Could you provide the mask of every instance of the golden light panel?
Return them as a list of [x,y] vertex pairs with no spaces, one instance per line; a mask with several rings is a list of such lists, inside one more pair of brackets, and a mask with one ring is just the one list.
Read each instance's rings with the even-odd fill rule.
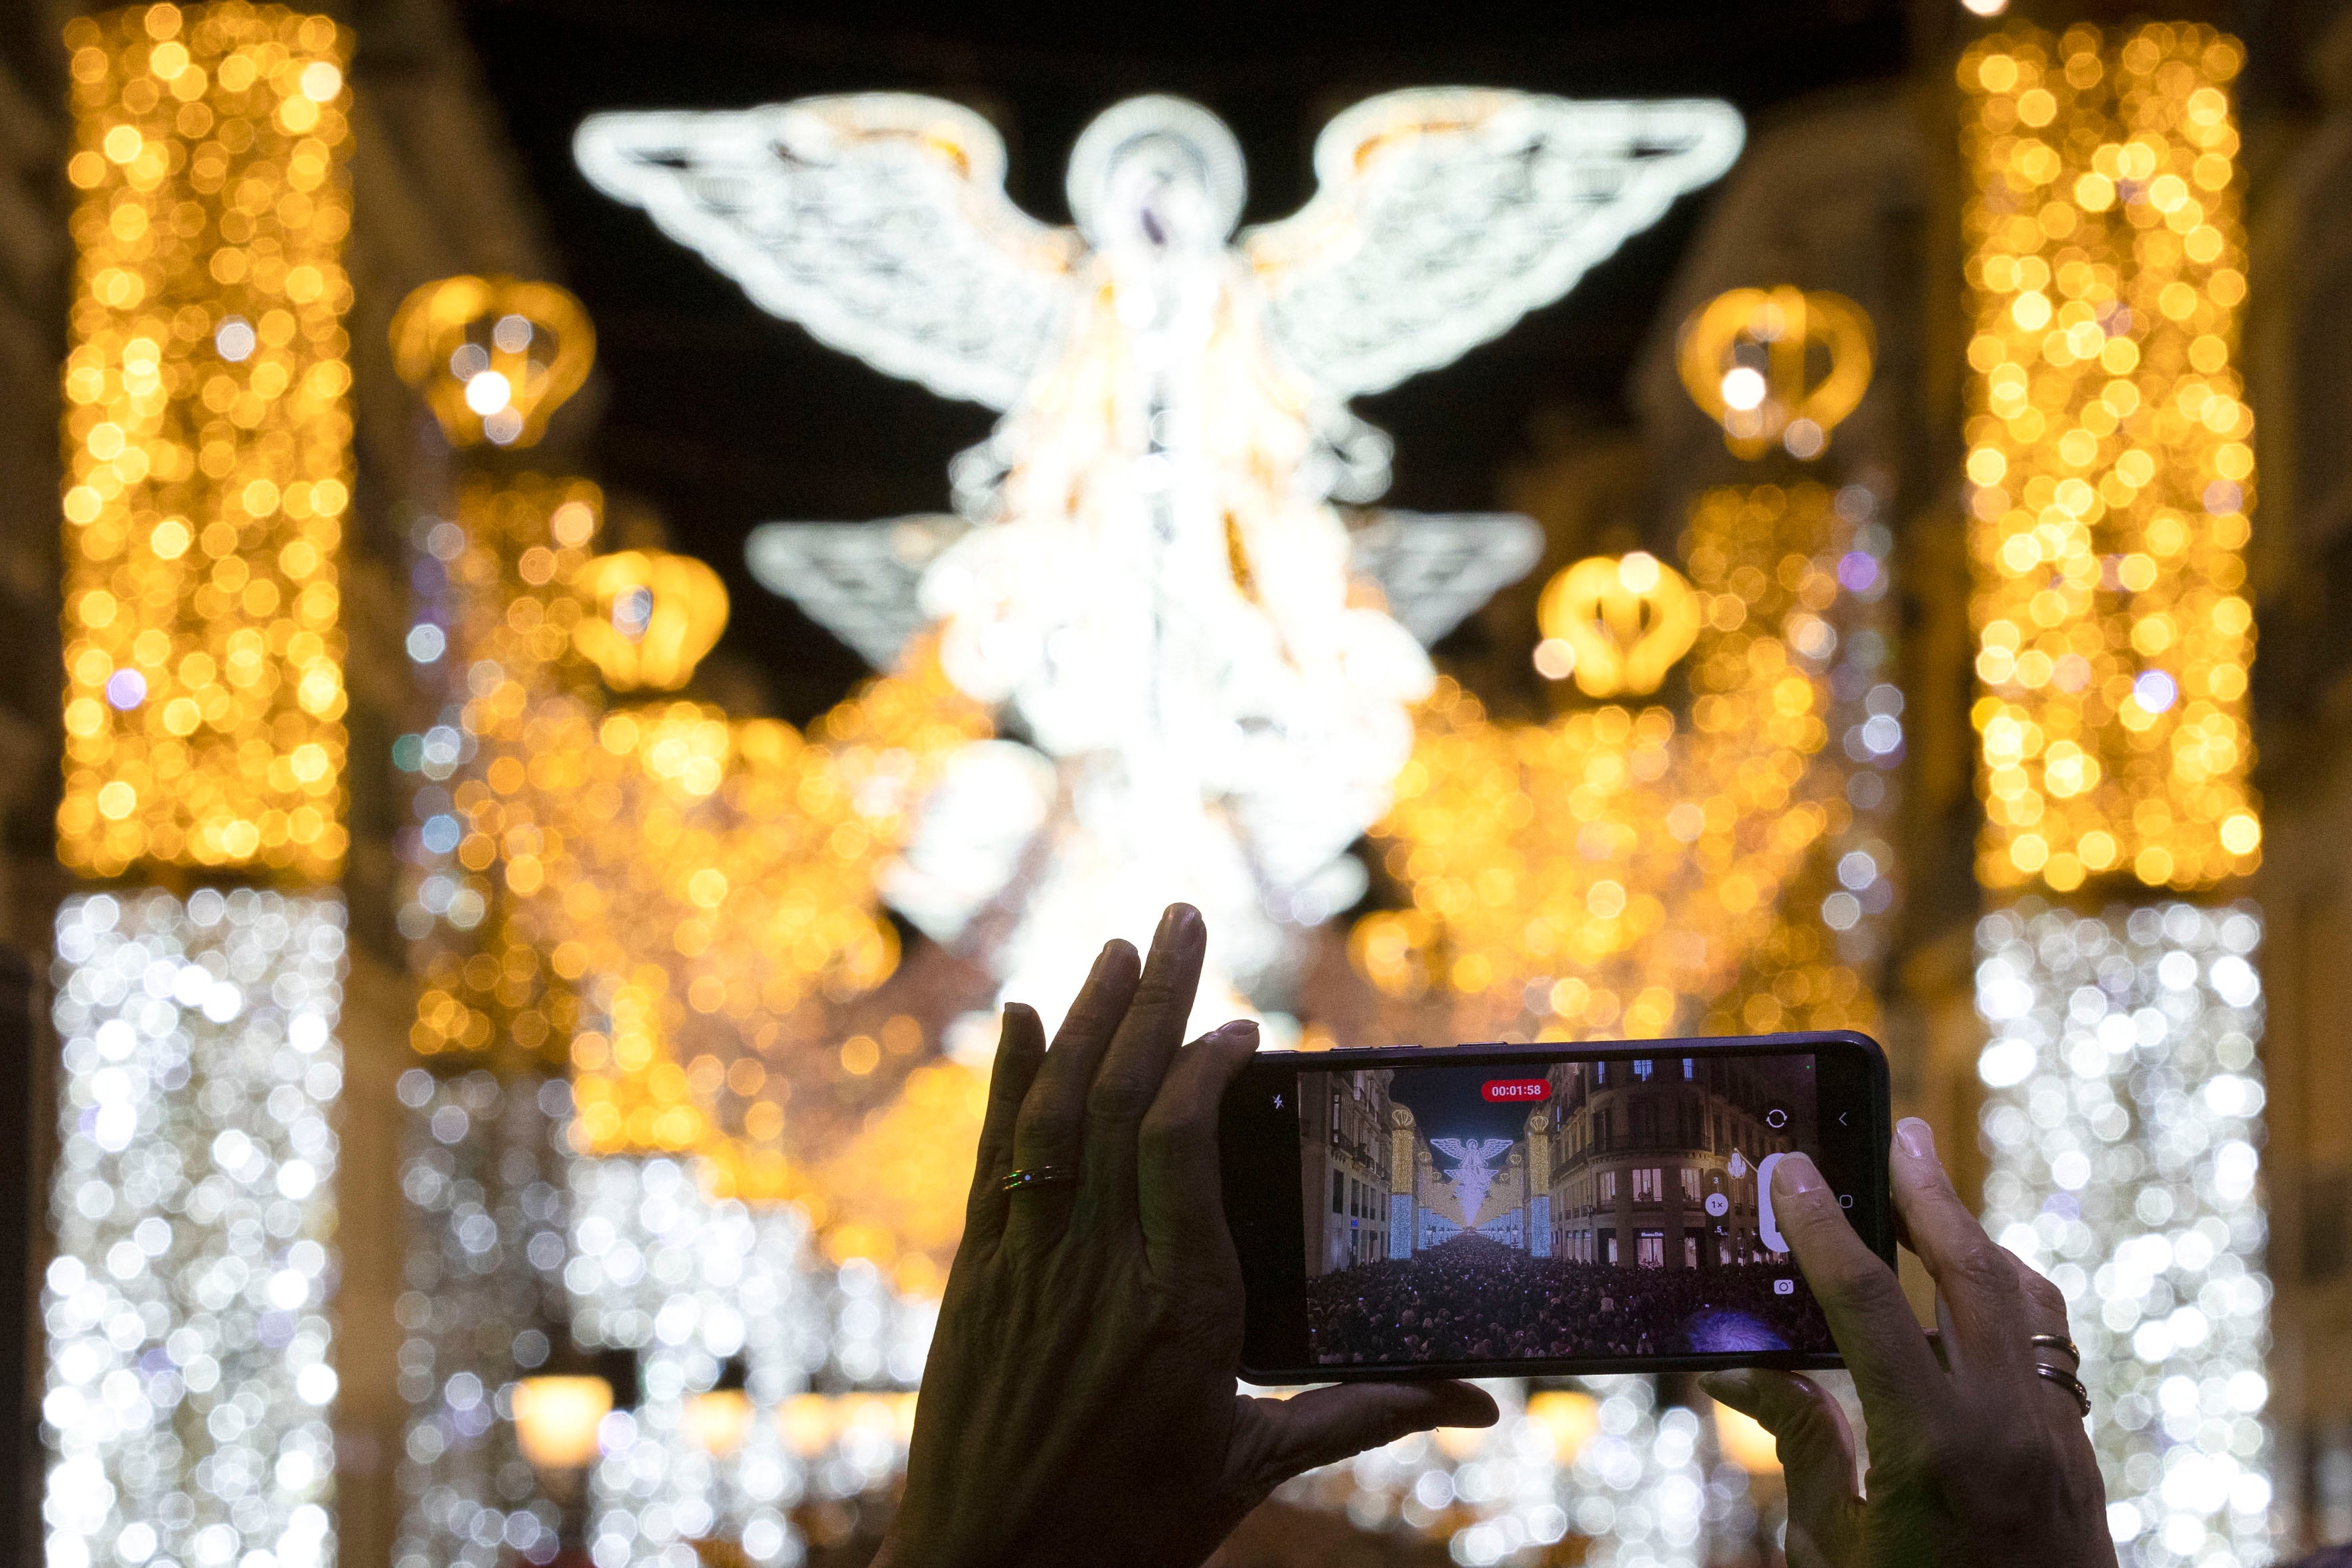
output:
[[76,871],[114,877],[142,861],[206,868],[263,867],[320,879],[335,875],[348,845],[341,812],[346,747],[337,562],[350,499],[351,380],[342,321],[352,292],[340,258],[349,226],[347,38],[329,18],[226,1],[185,9],[166,4],[75,20],[68,28],[75,147],[68,163],[77,258],[65,374],[65,790],[57,818],[60,858]]
[[1873,376],[1874,334],[1866,314],[1851,300],[1831,292],[1808,292],[1786,286],[1727,290],[1694,313],[1682,327],[1676,364],[1685,389],[1704,412],[1721,425],[1728,450],[1744,458],[1760,458],[1777,444],[1800,459],[1812,459],[1826,449],[1830,431],[1857,407]]
[[2262,834],[2246,778],[2252,758],[2245,698],[2254,631],[2242,558],[2253,485],[2252,423],[2236,359],[2246,283],[2240,142],[2228,88],[2244,58],[2237,42],[2201,26],[2151,24],[2108,41],[2096,29],[2012,30],[1971,47],[1958,68],[1970,193],[1965,213],[1970,309],[1968,455],[1982,785],[1989,817],[1977,864],[1985,886],[2072,890],[2095,877],[2191,889],[2254,869]]
[[[522,916],[562,977],[581,982],[592,1011],[607,1022],[572,1039],[579,1136],[590,1152],[686,1152],[739,1133],[751,1145],[777,1149],[793,1086],[866,1078],[881,1059],[871,1040],[851,1040],[837,1052],[798,1050],[787,1026],[804,1001],[864,994],[892,973],[899,955],[894,928],[879,912],[873,879],[910,832],[915,809],[950,752],[988,732],[984,712],[950,685],[927,645],[913,651],[905,674],[877,678],[802,734],[778,721],[730,721],[721,710],[684,702],[604,713],[556,703],[532,723],[526,740],[546,768],[531,792],[536,854],[507,865],[508,886],[526,896]],[[749,1182],[757,1164],[737,1150],[721,1162]]]
[[[1380,990],[1404,997],[1435,987],[1488,999],[1505,1020],[1531,1016],[1541,1037],[1658,1037],[1697,1023],[1691,1000],[1733,995],[1747,967],[1772,937],[1784,889],[1852,818],[1836,771],[1813,763],[1828,738],[1825,667],[1835,641],[1823,617],[1843,592],[1836,572],[1843,529],[1824,487],[1718,489],[1700,497],[1683,545],[1701,621],[1688,673],[1693,698],[1687,725],[1663,706],[1603,705],[1538,726],[1496,725],[1471,695],[1446,680],[1421,712],[1414,756],[1396,781],[1394,806],[1376,830],[1389,871],[1412,890],[1412,909],[1365,916],[1349,935],[1350,957]],[[1850,1004],[1861,987],[1852,970],[1830,963],[1818,980],[1820,1004]]]
[[420,392],[452,446],[528,447],[542,437],[550,416],[584,383],[594,358],[594,331],[586,313],[573,295],[553,284],[503,277],[458,276],[421,286],[410,294],[395,315],[391,332],[396,374]]

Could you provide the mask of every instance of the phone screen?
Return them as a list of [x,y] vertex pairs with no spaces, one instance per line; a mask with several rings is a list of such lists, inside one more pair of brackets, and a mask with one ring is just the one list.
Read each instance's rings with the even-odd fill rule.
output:
[[[1883,1214],[1883,1181],[1863,1180],[1877,1124],[1867,1060],[1846,1036],[1767,1042],[1660,1042],[1509,1051],[1339,1052],[1255,1069],[1244,1080],[1287,1084],[1244,1110],[1247,1136],[1262,1144],[1287,1132],[1290,1158],[1244,1157],[1262,1179],[1286,1163],[1296,1225],[1259,1224],[1250,1236],[1253,1350],[1281,1348],[1283,1364],[1325,1377],[1340,1369],[1744,1361],[1814,1365],[1835,1356],[1826,1323],[1775,1221],[1769,1185],[1780,1158],[1800,1149],[1812,1156],[1850,1209],[1863,1205],[1864,1226]],[[1297,1249],[1284,1267],[1277,1232]]]

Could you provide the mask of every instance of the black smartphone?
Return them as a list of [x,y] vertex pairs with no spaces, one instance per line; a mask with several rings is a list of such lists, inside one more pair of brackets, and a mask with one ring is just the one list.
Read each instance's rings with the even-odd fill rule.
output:
[[1773,1219],[1769,1183],[1780,1156],[1801,1150],[1816,1163],[1862,1238],[1892,1265],[1896,1242],[1886,1173],[1891,1119],[1885,1053],[1867,1036],[1841,1031],[1755,1037],[1261,1053],[1244,1070],[1223,1103],[1220,1131],[1224,1204],[1247,1291],[1243,1375],[1253,1383],[1698,1369],[1740,1365],[1815,1368],[1842,1365],[1822,1315]]

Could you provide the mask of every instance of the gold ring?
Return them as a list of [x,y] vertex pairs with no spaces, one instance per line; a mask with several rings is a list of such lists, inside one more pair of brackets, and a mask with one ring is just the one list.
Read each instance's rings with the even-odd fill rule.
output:
[[2074,1397],[2083,1416],[2087,1417],[2091,1415],[2091,1401],[2086,1388],[2078,1377],[2063,1368],[2045,1363],[2036,1363],[2034,1369],[2038,1375],[2063,1388]]
[[1073,1166],[1044,1165],[1039,1167],[1013,1170],[999,1180],[1000,1191],[1011,1193],[1034,1187],[1076,1183],[1079,1172]]

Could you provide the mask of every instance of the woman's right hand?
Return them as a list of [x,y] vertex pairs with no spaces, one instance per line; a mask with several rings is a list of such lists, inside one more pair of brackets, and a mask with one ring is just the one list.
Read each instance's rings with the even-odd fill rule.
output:
[[2034,1334],[2068,1335],[2064,1300],[2051,1283],[1990,1238],[1961,1201],[1937,1158],[1928,1125],[1911,1118],[1899,1124],[1890,1161],[1894,1194],[1908,1244],[1937,1284],[1937,1345],[1918,1324],[1892,1269],[1855,1234],[1816,1167],[1801,1153],[1779,1161],[1772,1188],[1773,1211],[1852,1373],[1866,1422],[1872,1460],[1866,1491],[1857,1486],[1853,1440],[1837,1403],[1811,1379],[1759,1368],[1707,1376],[1701,1384],[1712,1396],[1754,1418],[1775,1436],[1789,1491],[1789,1568],[2113,1568],[2102,1478],[2074,1394],[2035,1372]]

